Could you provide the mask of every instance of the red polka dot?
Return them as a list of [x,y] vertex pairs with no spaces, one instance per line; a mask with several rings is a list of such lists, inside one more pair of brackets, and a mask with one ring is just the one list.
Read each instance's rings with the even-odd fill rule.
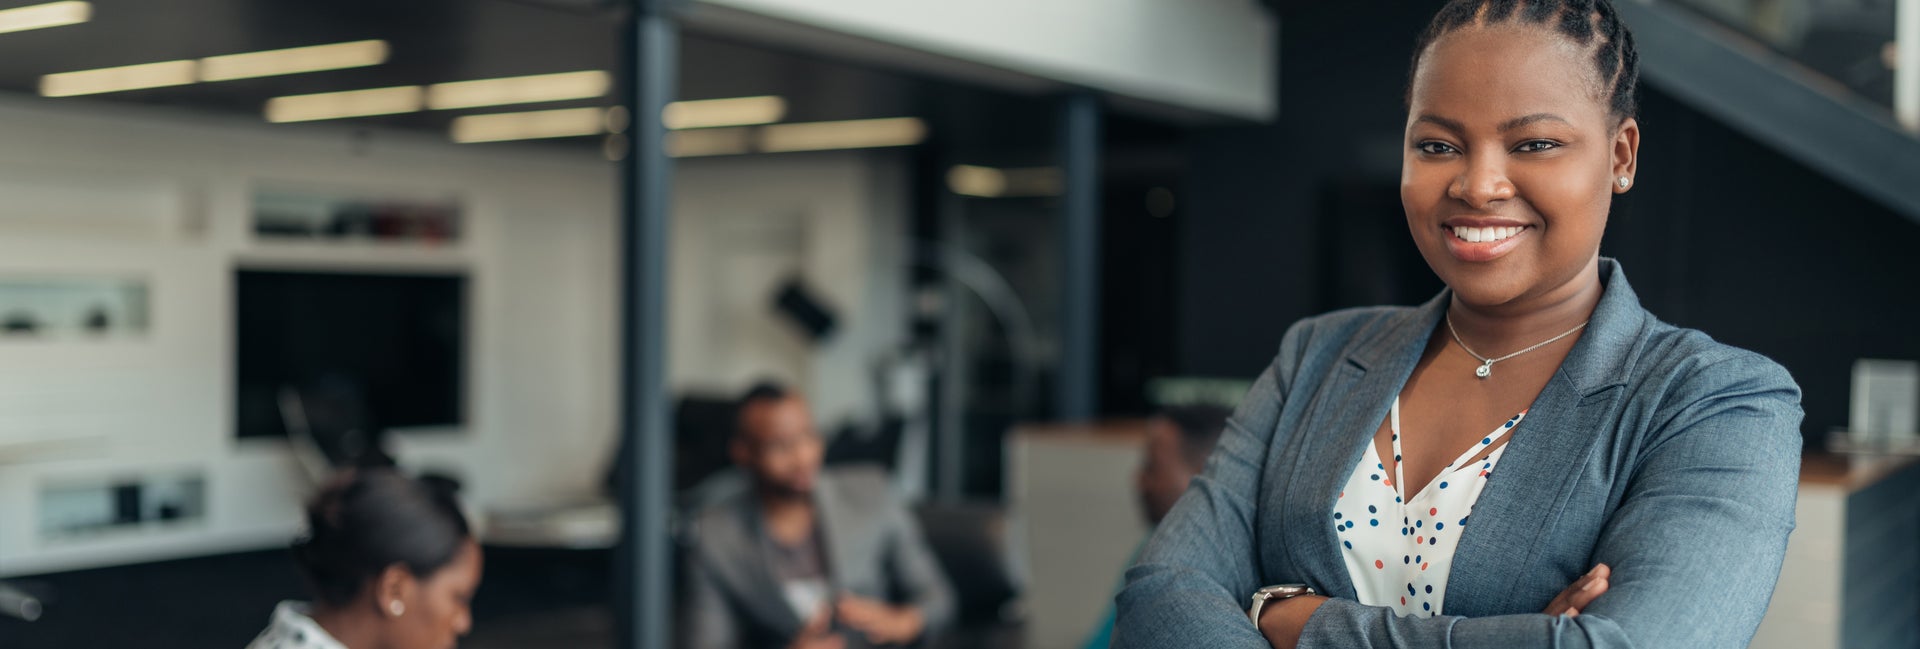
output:
[[1393,483],[1391,479],[1387,479],[1383,481],[1386,486],[1391,486]]
[[1437,508],[1430,508],[1429,513],[1429,515],[1437,515]]
[[1489,471],[1483,470],[1478,474],[1483,477],[1488,475]]
[[1404,606],[1405,604],[1406,606],[1406,600],[1404,596],[1400,597],[1400,604]]
[[1339,496],[1339,498],[1344,498],[1344,491],[1342,491]]
[[1380,560],[1376,560],[1375,565],[1377,569],[1383,569],[1385,564]]
[[1423,563],[1420,570],[1424,571],[1428,569],[1429,563]]
[[1422,536],[1416,536],[1416,544],[1419,544],[1424,543],[1424,537]]

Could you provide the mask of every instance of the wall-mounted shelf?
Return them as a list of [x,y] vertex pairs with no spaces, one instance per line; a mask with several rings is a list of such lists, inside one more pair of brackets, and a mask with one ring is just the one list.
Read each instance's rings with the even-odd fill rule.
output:
[[120,277],[50,277],[0,277],[0,341],[19,340],[95,340],[145,336],[151,320],[148,282],[143,279]]

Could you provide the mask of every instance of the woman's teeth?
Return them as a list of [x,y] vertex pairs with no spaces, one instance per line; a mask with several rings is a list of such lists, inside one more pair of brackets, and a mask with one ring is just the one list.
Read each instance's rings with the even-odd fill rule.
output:
[[1467,227],[1461,226],[1452,228],[1453,235],[1465,241],[1475,243],[1500,241],[1516,235],[1526,228],[1523,227]]

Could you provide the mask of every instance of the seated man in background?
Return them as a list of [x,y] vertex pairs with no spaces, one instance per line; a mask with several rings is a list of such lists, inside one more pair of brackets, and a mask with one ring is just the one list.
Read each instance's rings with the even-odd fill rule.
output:
[[743,396],[728,452],[750,478],[751,488],[693,514],[685,554],[688,595],[683,612],[684,645],[695,648],[833,648],[917,643],[941,627],[954,615],[954,594],[909,512],[891,495],[884,473],[870,469],[822,470],[823,446],[804,398],[775,386],[761,384]]
[[[1187,488],[1192,479],[1200,473],[1224,430],[1231,410],[1220,406],[1198,405],[1168,408],[1150,420],[1142,464],[1136,474],[1136,490],[1150,531],[1164,518]],[[1105,649],[1110,645],[1116,610],[1110,605],[1086,645],[1086,649]]]

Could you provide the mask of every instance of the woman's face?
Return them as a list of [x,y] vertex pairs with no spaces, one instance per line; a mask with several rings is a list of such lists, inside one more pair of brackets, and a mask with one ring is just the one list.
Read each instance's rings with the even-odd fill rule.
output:
[[1573,287],[1596,259],[1617,177],[1631,177],[1638,140],[1637,124],[1631,119],[1616,125],[1604,99],[1605,86],[1597,76],[1591,50],[1537,25],[1467,26],[1437,39],[1422,57],[1411,86],[1400,193],[1413,240],[1430,266],[1464,304],[1495,307],[1553,295],[1558,288]]
[[389,646],[401,649],[453,649],[472,626],[470,603],[481,579],[482,569],[481,550],[477,543],[469,539],[448,564],[418,580],[411,588],[406,589],[404,614],[394,618]]

